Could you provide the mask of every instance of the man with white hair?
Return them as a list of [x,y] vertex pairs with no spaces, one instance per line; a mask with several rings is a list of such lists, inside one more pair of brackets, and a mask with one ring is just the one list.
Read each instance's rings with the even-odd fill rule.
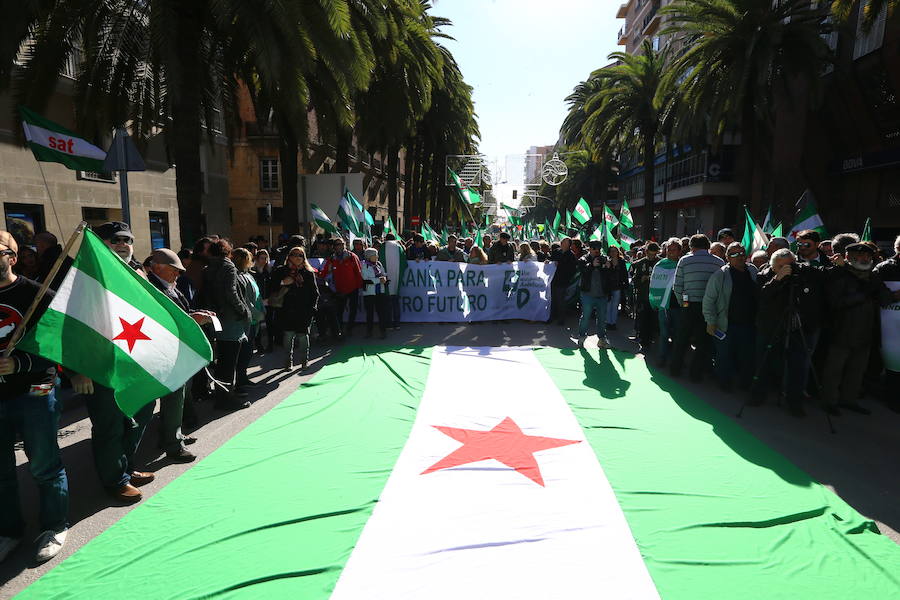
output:
[[858,401],[871,349],[877,338],[876,333],[880,315],[880,306],[887,306],[900,299],[900,291],[891,292],[881,279],[881,275],[873,272],[874,246],[863,242],[844,245],[844,260],[837,261],[837,266],[828,272],[827,297],[830,313],[831,336],[823,371],[822,398],[826,412],[833,415],[840,415],[840,407],[862,414],[870,414],[869,410],[859,405]]
[[[885,389],[885,401],[891,410],[900,413],[900,331],[900,301],[896,301],[882,309],[882,350],[886,374]],[[872,272],[883,280],[887,286],[895,292],[900,288],[900,235],[894,241],[894,256],[889,259],[878,264]]]
[[822,270],[807,265],[797,264],[795,255],[789,249],[781,248],[772,253],[768,270],[770,277],[761,283],[759,307],[757,315],[757,366],[751,392],[751,406],[764,403],[770,382],[778,382],[776,390],[784,391],[790,413],[798,418],[805,415],[802,403],[812,352],[824,318],[825,304]]

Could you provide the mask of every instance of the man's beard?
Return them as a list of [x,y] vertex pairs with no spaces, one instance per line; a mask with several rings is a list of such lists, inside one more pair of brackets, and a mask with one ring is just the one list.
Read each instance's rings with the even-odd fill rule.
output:
[[126,250],[113,250],[127,263],[131,261],[133,255],[133,251],[130,247]]
[[848,261],[851,267],[859,271],[869,271],[873,269],[874,264],[872,260],[863,262],[850,259]]
[[7,281],[10,277],[12,270],[8,264],[0,266],[0,281]]

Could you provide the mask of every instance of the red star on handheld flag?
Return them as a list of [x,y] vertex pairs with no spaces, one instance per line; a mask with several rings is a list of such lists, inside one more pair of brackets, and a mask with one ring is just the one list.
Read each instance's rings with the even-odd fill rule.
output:
[[126,341],[129,353],[131,353],[137,340],[151,340],[151,338],[144,334],[141,330],[144,321],[144,317],[132,324],[120,317],[119,319],[123,328],[122,332],[112,339],[114,341],[119,340]]
[[543,487],[544,481],[533,453],[540,451],[580,443],[580,440],[572,440],[526,435],[511,418],[507,417],[492,429],[488,431],[474,430],[440,426],[433,426],[438,430],[463,444],[463,445],[424,471],[422,475],[445,469],[470,463],[493,459],[510,467]]

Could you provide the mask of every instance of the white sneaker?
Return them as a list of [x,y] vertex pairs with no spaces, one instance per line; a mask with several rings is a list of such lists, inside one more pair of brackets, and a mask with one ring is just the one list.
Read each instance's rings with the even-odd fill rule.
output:
[[584,348],[585,341],[587,336],[583,335],[579,335],[578,338],[577,343],[577,347],[580,348]]
[[610,349],[611,345],[607,337],[606,338],[605,336],[598,339],[598,348],[603,349]]
[[56,532],[49,530],[39,535],[35,542],[37,549],[35,560],[39,563],[45,562],[56,556],[60,551],[65,543],[67,535],[67,530]]
[[6,559],[6,558],[20,543],[22,539],[0,536],[0,562]]

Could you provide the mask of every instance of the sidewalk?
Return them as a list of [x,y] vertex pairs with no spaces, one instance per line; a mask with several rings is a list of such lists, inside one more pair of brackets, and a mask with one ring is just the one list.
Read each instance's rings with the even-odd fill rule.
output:
[[[779,451],[821,483],[828,486],[862,514],[878,522],[881,531],[900,544],[900,480],[896,476],[896,459],[887,449],[900,447],[900,417],[869,398],[863,403],[874,411],[871,417],[852,414],[835,419],[836,435],[829,434],[822,412],[811,410],[805,419],[795,420],[778,406],[748,407],[739,422],[764,442]],[[70,484],[72,526],[63,553],[50,562],[35,569],[31,561],[37,509],[36,491],[21,450],[16,455],[27,522],[31,525],[22,547],[0,565],[0,598],[10,598],[125,515],[134,506],[115,506],[102,490],[93,469],[90,445],[90,426],[84,407],[75,401],[74,408],[64,411],[59,436]],[[249,398],[256,401],[249,409],[230,414],[215,412],[207,402],[198,406],[203,425],[193,434],[199,441],[189,448],[202,459],[297,389],[302,382],[309,380],[330,356],[321,346],[313,346],[309,373],[287,374],[280,370],[281,354],[265,355],[255,360],[249,376],[258,384]],[[429,346],[441,345],[575,347],[570,331],[555,326],[515,321],[472,324],[405,324],[399,332],[391,332],[386,341],[400,345]],[[169,464],[156,448],[158,421],[153,420],[139,452],[139,462],[158,475],[154,482],[142,488],[145,500],[193,465]],[[737,412],[742,397],[724,394],[710,383],[695,385],[685,380],[680,383],[731,417]],[[631,321],[621,318],[618,330],[610,335],[611,342],[618,348],[635,352],[638,346],[628,339]],[[369,342],[357,334],[350,342],[360,345]],[[596,338],[588,338],[587,348],[596,352]],[[574,327],[574,316],[568,322]]]

